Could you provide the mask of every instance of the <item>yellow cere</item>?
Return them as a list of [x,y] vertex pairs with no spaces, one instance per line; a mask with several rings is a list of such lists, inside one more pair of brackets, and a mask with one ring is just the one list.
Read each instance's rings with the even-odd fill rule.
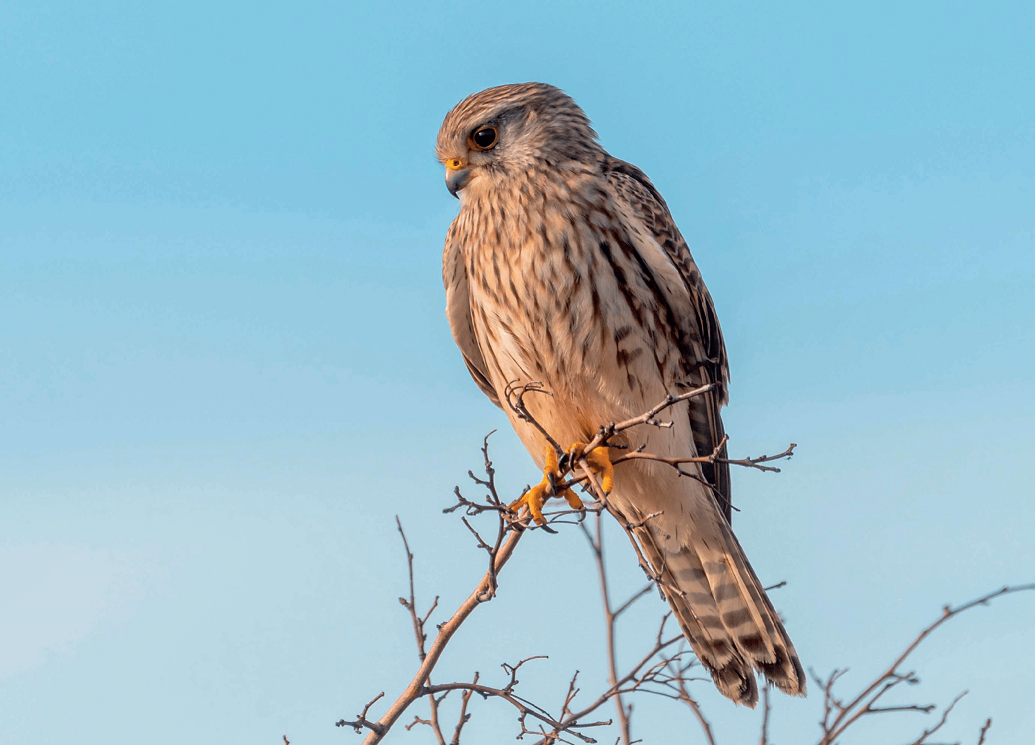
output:
[[446,167],[452,170],[457,170],[463,167],[463,161],[459,159],[450,159],[446,161]]

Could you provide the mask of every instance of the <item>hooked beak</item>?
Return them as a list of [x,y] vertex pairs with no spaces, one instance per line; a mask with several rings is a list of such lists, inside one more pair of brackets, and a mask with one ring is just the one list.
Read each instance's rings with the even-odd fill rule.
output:
[[451,159],[446,162],[445,180],[447,188],[452,196],[459,199],[458,192],[463,189],[469,180],[471,175],[470,168],[465,165],[460,159]]

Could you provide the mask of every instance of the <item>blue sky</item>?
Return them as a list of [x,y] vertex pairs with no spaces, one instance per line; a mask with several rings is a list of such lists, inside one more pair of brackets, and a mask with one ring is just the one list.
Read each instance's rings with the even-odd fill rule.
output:
[[[1035,413],[1035,56],[1030,3],[616,4],[582,2],[353,4],[14,2],[0,4],[0,589],[0,740],[11,743],[276,743],[286,733],[295,745],[359,740],[332,725],[380,690],[397,691],[415,667],[408,620],[397,602],[406,577],[392,515],[400,514],[417,557],[418,599],[455,607],[473,585],[482,561],[457,518],[441,514],[491,428],[501,481],[511,495],[539,476],[504,420],[469,380],[444,322],[440,269],[442,237],[458,206],[445,190],[432,147],[441,118],[459,98],[488,85],[538,79],[567,89],[590,115],[607,150],[644,168],[668,200],[715,297],[734,372],[727,426],[736,455],[800,447],[782,475],[734,474],[735,527],[764,582],[788,581],[774,596],[805,664],[821,672],[850,665],[849,686],[877,672],[942,606],[1035,577],[1031,475]],[[442,678],[499,674],[498,663],[538,653],[551,656],[521,680],[527,695],[556,702],[577,667],[588,691],[604,674],[594,571],[580,536],[533,534],[508,570],[502,597],[477,613],[442,663]],[[1026,743],[1032,729],[1034,596],[1011,596],[952,622],[915,659],[924,683],[911,700],[944,703],[966,688],[944,738],[972,741],[989,714],[996,743]],[[638,702],[634,730],[649,743],[698,741],[691,714],[647,699]],[[821,701],[777,700],[772,727],[777,742],[814,741]],[[722,743],[757,737],[759,713],[732,708],[702,684],[698,692]],[[479,703],[469,728],[472,743],[510,740],[516,725],[504,707]],[[855,742],[905,741],[933,722],[907,713],[870,722]],[[661,604],[648,602],[625,625],[627,659],[650,638]],[[638,573],[629,549],[612,537],[614,580],[631,592]],[[417,730],[389,742],[427,742]]]

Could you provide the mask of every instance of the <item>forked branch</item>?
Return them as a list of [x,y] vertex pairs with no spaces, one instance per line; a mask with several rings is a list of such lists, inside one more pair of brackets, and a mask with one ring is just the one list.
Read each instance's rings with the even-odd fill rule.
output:
[[[944,623],[968,610],[1008,594],[1035,590],[1035,583],[1021,585],[1006,586],[957,607],[945,606],[940,617],[923,629],[885,671],[876,678],[851,700],[846,702],[834,692],[834,686],[848,671],[844,669],[836,669],[823,681],[813,671],[812,676],[823,692],[823,714],[820,724],[822,735],[818,745],[832,745],[856,722],[865,716],[906,711],[929,713],[935,710],[935,704],[923,705],[911,704],[905,705],[875,706],[886,694],[903,684],[915,685],[920,681],[914,671],[900,672],[900,667],[925,639]],[[958,700],[967,694],[963,691],[943,712],[941,720],[933,729],[926,731],[910,745],[921,745],[926,742],[928,737],[941,727]],[[990,719],[981,735],[982,740],[990,724]]]
[[[573,742],[596,743],[590,732],[616,722],[621,743],[632,744],[630,697],[646,694],[665,697],[686,705],[698,721],[706,744],[717,745],[711,727],[690,689],[697,662],[679,634],[666,634],[666,613],[651,644],[624,673],[618,661],[618,618],[656,585],[676,593],[644,557],[632,534],[661,513],[648,514],[631,523],[611,507],[585,457],[564,458],[558,442],[534,419],[525,400],[529,395],[551,395],[537,383],[508,386],[506,398],[514,413],[537,428],[558,452],[563,471],[554,493],[580,484],[597,498],[587,509],[596,514],[592,529],[584,522],[585,514],[566,509],[545,513],[550,526],[575,522],[586,535],[597,566],[606,632],[607,686],[601,693],[584,697],[575,671],[556,715],[517,692],[519,668],[539,656],[502,667],[508,677],[501,686],[488,686],[477,672],[469,682],[431,683],[432,672],[456,632],[479,606],[492,600],[499,590],[499,575],[527,531],[542,529],[525,516],[515,515],[498,493],[486,435],[481,446],[484,477],[468,472],[476,487],[486,492],[481,500],[469,499],[456,487],[456,502],[444,512],[462,511],[461,520],[487,558],[486,570],[475,588],[447,620],[439,624],[430,645],[426,626],[439,605],[437,596],[424,613],[417,609],[412,556],[401,522],[396,521],[406,554],[409,593],[399,600],[410,616],[420,665],[412,680],[377,720],[371,719],[368,712],[385,694],[374,697],[353,720],[336,722],[365,734],[364,745],[379,744],[416,700],[428,698],[430,718],[415,716],[407,728],[429,726],[438,745],[458,745],[470,716],[472,697],[500,699],[517,713],[520,738],[534,734],[542,745]],[[823,693],[822,737],[817,745],[833,745],[847,730],[864,717],[896,712],[933,712],[935,705],[901,704],[884,705],[886,695],[901,685],[919,682],[914,672],[899,670],[911,653],[941,624],[967,610],[1007,594],[1035,589],[1035,583],[1002,588],[956,608],[945,607],[941,616],[920,633],[890,667],[847,702],[834,689],[847,670],[836,670],[824,681],[813,675]],[[605,568],[602,511],[609,511],[627,533],[649,582],[615,607]],[[701,479],[697,469],[683,470],[684,465],[720,462],[765,471],[779,471],[768,463],[792,456],[795,444],[776,455],[731,460],[721,455],[727,442],[724,437],[711,454],[661,458],[635,448],[612,459],[613,464],[640,459],[653,459],[675,467],[681,474]],[[612,437],[640,426],[669,427],[658,415],[680,402],[713,390],[713,384],[669,397],[638,417],[605,425],[582,450],[583,455],[602,445],[617,447]],[[448,740],[442,721],[442,703],[452,690],[460,692],[458,717]],[[929,745],[929,738],[941,729],[962,694],[942,711],[939,720],[909,745]],[[771,708],[766,694],[760,743],[768,743]],[[472,523],[491,514],[496,522],[490,531]],[[602,719],[599,710],[610,703],[615,707],[615,719]],[[983,745],[992,722],[989,718],[979,732],[978,745]]]

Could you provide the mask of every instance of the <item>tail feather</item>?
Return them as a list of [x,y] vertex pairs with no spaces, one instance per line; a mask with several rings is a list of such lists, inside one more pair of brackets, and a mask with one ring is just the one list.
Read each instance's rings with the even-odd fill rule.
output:
[[725,520],[720,520],[720,545],[699,538],[675,552],[657,540],[648,525],[634,530],[647,558],[663,580],[663,589],[680,627],[700,661],[709,670],[719,691],[737,703],[752,707],[757,703],[758,693],[755,671],[761,672],[769,683],[792,695],[804,695],[805,675],[793,646],[778,616],[734,535]]

